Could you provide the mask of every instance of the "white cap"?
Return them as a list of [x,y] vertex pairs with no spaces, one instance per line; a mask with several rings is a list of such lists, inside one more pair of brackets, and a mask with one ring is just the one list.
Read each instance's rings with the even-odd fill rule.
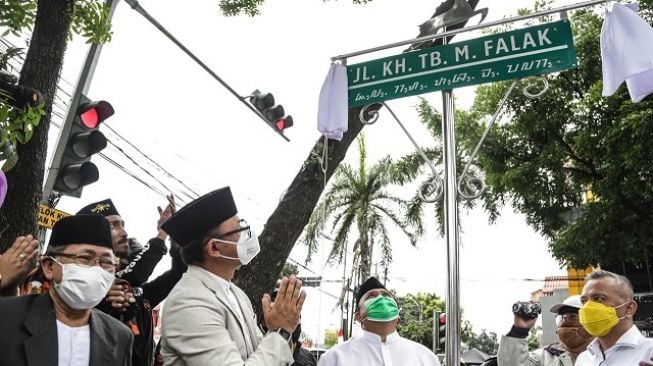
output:
[[555,313],[559,313],[563,308],[568,307],[579,309],[583,306],[580,299],[580,295],[573,295],[568,297],[563,301],[564,302],[555,305],[550,308],[550,312]]

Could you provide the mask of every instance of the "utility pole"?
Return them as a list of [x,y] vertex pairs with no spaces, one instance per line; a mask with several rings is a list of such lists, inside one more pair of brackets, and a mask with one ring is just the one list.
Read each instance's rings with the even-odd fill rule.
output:
[[[46,169],[47,176],[42,194],[42,203],[53,208],[57,197],[53,193],[53,189],[63,157],[67,142],[72,129],[73,121],[77,112],[72,107],[79,105],[82,95],[87,95],[98,62],[103,45],[101,44],[91,44],[71,98],[70,105],[63,121],[54,152],[47,170]],[[120,0],[107,0],[106,3],[109,9],[108,20],[110,23]],[[44,244],[46,229],[41,227],[39,230],[39,242]]]

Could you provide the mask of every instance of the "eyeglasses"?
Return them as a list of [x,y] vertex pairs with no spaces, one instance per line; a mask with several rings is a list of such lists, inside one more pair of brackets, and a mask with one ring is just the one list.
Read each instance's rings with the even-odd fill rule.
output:
[[577,323],[579,322],[579,318],[578,314],[574,313],[567,313],[565,314],[559,314],[555,316],[556,325],[559,326],[563,323],[569,322],[573,323]]
[[72,259],[75,264],[79,266],[89,268],[98,265],[103,269],[109,272],[114,272],[118,263],[115,259],[101,258],[97,258],[92,255],[88,254],[81,254],[59,253],[51,253],[50,256],[57,256]]
[[229,231],[219,236],[217,239],[220,239],[236,233],[241,233],[241,235],[245,234],[247,239],[251,237],[251,229],[247,222],[243,219],[242,218],[239,222],[239,228],[234,230]]

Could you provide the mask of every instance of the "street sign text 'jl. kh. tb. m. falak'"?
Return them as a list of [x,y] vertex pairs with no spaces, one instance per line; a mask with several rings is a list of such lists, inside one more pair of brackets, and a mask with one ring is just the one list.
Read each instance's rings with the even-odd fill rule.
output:
[[518,78],[565,70],[576,66],[576,55],[570,25],[567,20],[559,21],[492,35],[442,46],[419,50],[348,66],[348,92],[349,108],[353,107],[430,92],[484,83]]

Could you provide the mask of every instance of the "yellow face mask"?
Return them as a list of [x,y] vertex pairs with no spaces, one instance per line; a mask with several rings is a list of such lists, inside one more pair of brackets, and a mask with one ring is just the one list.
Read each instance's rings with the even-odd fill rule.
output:
[[587,301],[579,310],[579,321],[588,333],[597,337],[602,337],[608,334],[619,322],[622,318],[617,317],[616,309],[629,303],[627,302],[616,307],[610,307],[600,303],[592,301]]

